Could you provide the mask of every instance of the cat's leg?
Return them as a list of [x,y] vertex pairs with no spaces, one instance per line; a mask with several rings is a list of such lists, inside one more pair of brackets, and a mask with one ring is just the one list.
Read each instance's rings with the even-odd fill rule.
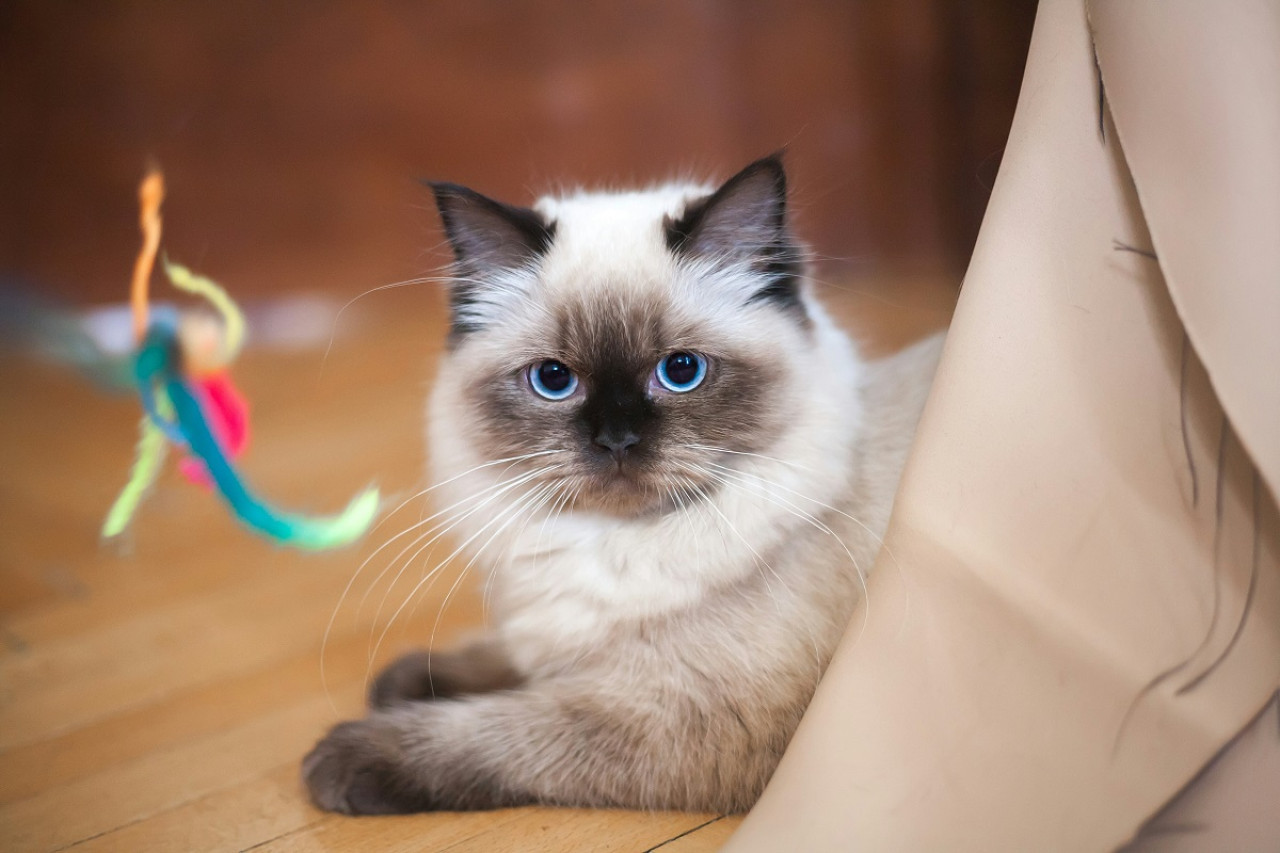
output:
[[493,640],[481,640],[456,651],[418,651],[403,655],[385,668],[373,683],[368,696],[369,705],[374,708],[387,708],[402,702],[452,698],[463,695],[515,688],[521,685],[524,679],[513,667],[500,644]]
[[779,737],[778,708],[767,714],[731,704],[632,690],[626,695],[604,696],[597,692],[540,687],[399,706],[336,726],[303,761],[303,776],[313,800],[322,808],[353,814],[378,814],[436,810],[489,809],[536,803],[577,806],[734,811],[750,807],[780,758],[788,729]]

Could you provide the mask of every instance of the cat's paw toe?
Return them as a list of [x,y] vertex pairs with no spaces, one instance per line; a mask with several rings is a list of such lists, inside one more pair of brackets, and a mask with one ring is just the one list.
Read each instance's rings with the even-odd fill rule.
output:
[[407,784],[394,759],[394,735],[374,719],[342,722],[318,742],[302,762],[302,776],[313,802],[322,809],[353,815],[396,814],[423,810],[422,797]]

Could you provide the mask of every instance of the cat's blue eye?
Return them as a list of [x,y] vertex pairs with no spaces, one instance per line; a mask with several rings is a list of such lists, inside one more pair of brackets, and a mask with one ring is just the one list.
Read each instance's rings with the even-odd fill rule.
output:
[[527,370],[527,375],[530,386],[539,396],[552,401],[564,400],[572,395],[577,388],[578,380],[570,368],[557,360],[546,360],[530,366]]
[[707,371],[706,359],[695,353],[680,351],[667,356],[656,366],[655,375],[660,385],[667,390],[676,393],[687,393],[699,386],[705,378]]

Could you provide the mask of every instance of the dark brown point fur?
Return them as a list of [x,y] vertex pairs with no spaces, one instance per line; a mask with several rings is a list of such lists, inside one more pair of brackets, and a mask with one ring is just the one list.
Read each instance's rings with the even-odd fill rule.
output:
[[399,658],[383,670],[370,689],[369,704],[372,708],[387,708],[404,702],[451,698],[463,695],[517,688],[524,680],[511,666],[499,648],[492,643],[476,643],[457,652],[426,651],[412,652]]
[[[553,448],[571,453],[556,457],[558,476],[576,475],[585,483],[577,504],[626,517],[652,511],[666,505],[661,485],[685,463],[705,457],[685,445],[709,445],[740,453],[760,452],[784,427],[785,414],[771,401],[780,380],[779,371],[764,357],[714,345],[714,337],[708,333],[708,375],[702,385],[688,394],[650,393],[649,380],[656,366],[689,331],[666,327],[662,321],[663,306],[638,299],[630,305],[584,301],[560,306],[547,355],[565,363],[579,376],[579,392],[571,399],[552,403],[536,396],[521,373],[496,375],[468,390],[481,427],[473,439],[488,458],[501,459]],[[621,467],[596,442],[601,429],[632,430],[638,438]],[[695,485],[709,489],[713,484],[695,479]]]
[[451,324],[449,341],[452,346],[463,336],[479,329],[468,309],[474,303],[486,277],[533,262],[547,252],[555,236],[556,226],[531,209],[506,204],[489,198],[464,186],[442,182],[427,182],[435,197],[445,233],[455,255],[455,279],[450,289]]
[[727,257],[748,253],[764,284],[747,301],[774,304],[805,318],[804,306],[800,296],[802,265],[799,249],[791,239],[786,219],[787,180],[779,152],[750,164],[710,195],[689,203],[678,218],[668,216],[663,222],[667,248],[677,255]]

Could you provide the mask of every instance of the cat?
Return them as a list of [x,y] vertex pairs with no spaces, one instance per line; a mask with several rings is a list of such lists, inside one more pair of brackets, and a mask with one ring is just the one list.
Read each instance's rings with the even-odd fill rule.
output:
[[431,184],[454,257],[448,345],[429,404],[429,442],[438,495],[454,510],[458,541],[488,572],[495,630],[457,652],[412,653],[391,664],[373,683],[368,717],[339,724],[304,758],[303,776],[313,801],[324,809],[355,814],[482,809],[534,804],[736,813],[753,805],[784,752],[862,590],[865,572],[876,554],[940,348],[937,335],[880,361],[865,361],[818,303],[787,221],[787,181],[781,157],[757,160],[719,187],[675,184],[637,192],[577,193],[515,208],[454,184]]

